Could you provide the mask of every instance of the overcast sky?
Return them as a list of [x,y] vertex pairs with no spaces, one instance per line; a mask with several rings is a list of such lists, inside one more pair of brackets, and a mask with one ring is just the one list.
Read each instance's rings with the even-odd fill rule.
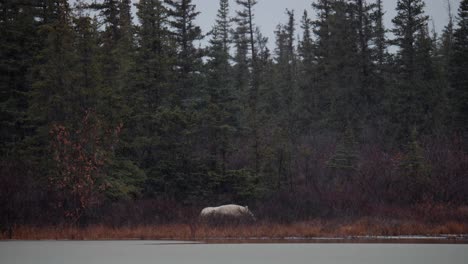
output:
[[[297,23],[299,23],[304,9],[308,10],[309,14],[313,15],[314,11],[311,6],[312,0],[257,0],[258,2],[255,8],[255,23],[260,27],[263,34],[268,37],[270,46],[274,43],[274,32],[278,23],[285,23],[287,19],[285,12],[286,8],[295,10]],[[213,24],[219,4],[219,0],[192,0],[197,6],[197,10],[201,12],[197,20],[198,25],[202,28],[204,33],[208,32],[211,28]],[[426,12],[434,21],[437,31],[441,31],[448,22],[447,0],[425,0],[426,4]],[[387,29],[392,27],[391,19],[396,15],[395,9],[397,0],[383,0],[386,13],[385,18],[387,25]],[[456,13],[461,0],[451,0],[453,12]],[[231,14],[234,14],[234,11],[237,7],[234,0],[230,0],[231,8]]]

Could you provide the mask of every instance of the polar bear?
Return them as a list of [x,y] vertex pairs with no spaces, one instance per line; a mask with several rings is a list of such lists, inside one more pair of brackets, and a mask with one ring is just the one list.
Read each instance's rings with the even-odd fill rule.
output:
[[256,220],[253,214],[248,208],[247,206],[241,206],[233,204],[228,204],[230,205],[225,205],[217,207],[207,207],[203,209],[200,213],[200,221],[207,223],[216,224],[227,223],[225,224],[234,223],[244,223],[256,221]]

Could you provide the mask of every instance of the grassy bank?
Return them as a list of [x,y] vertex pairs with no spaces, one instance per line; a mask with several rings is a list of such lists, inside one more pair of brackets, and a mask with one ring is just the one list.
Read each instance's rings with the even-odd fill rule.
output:
[[[168,225],[112,228],[105,226],[94,226],[83,228],[66,227],[62,228],[54,227],[33,227],[23,226],[15,227],[12,231],[12,239],[23,240],[42,240],[46,239],[57,240],[111,240],[134,239],[150,240],[167,239],[181,240],[204,239],[229,239],[260,238],[281,239],[291,237],[309,238],[320,237],[378,236],[390,236],[423,235],[433,236],[447,234],[463,235],[468,233],[468,223],[458,222],[457,221],[435,224],[424,223],[412,221],[387,220],[363,218],[357,220],[346,222],[320,220],[288,224],[258,223],[253,225],[237,226],[223,226],[217,227],[201,225],[192,225],[180,224]],[[8,234],[1,234],[0,239],[8,239]]]

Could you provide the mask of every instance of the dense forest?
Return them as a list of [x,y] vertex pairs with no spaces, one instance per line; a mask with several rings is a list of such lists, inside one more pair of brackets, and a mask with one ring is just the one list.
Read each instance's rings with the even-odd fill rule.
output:
[[284,222],[308,219],[374,214],[383,208],[416,208],[424,206],[460,207],[468,203],[468,0],[449,10],[450,20],[440,35],[433,30],[423,0],[399,0],[392,28],[385,28],[382,0],[314,0],[306,11],[286,10],[287,20],[277,25],[275,40],[268,40],[256,25],[255,18],[257,0],[236,0],[235,6],[229,6],[229,0],[220,0],[217,18],[210,32],[202,32],[195,22],[199,12],[191,0],[139,0],[133,13],[131,0],[78,1],[73,4],[65,0],[2,0],[0,8],[0,229],[14,225],[106,224],[117,226],[185,221],[198,213],[200,208],[228,203],[247,204],[260,219]]

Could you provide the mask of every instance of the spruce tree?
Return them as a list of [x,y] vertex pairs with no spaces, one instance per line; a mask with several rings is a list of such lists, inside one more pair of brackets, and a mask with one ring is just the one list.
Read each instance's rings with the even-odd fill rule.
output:
[[397,4],[397,16],[393,19],[394,27],[392,31],[395,35],[394,44],[398,46],[399,50],[397,54],[396,72],[398,79],[393,92],[392,107],[392,122],[396,127],[392,130],[396,131],[397,138],[402,144],[409,138],[411,129],[415,126],[417,131],[421,133],[426,133],[429,123],[427,112],[432,112],[433,108],[426,110],[425,104],[429,102],[430,91],[434,87],[428,87],[424,77],[428,76],[432,70],[431,55],[431,48],[428,44],[429,39],[427,22],[429,17],[424,14],[425,3],[421,0],[399,0]]
[[[237,15],[235,19],[238,25],[236,38],[238,39],[238,52],[237,56],[241,56],[238,60],[247,60],[247,52],[250,53],[249,65],[250,69],[249,89],[245,94],[247,100],[245,112],[247,126],[251,131],[250,135],[252,143],[253,160],[254,162],[253,169],[257,175],[260,170],[260,146],[259,129],[258,110],[259,80],[257,60],[257,52],[255,34],[254,13],[254,8],[257,3],[257,0],[236,0],[236,3],[242,8],[236,12]],[[245,66],[241,69],[245,73],[247,68]]]
[[409,137],[409,141],[406,147],[406,153],[399,166],[403,177],[400,182],[401,186],[398,186],[405,192],[401,196],[402,201],[411,204],[420,202],[424,199],[431,198],[430,196],[431,173],[430,168],[426,162],[423,150],[418,141],[418,133],[414,127],[411,132],[411,136]]
[[100,60],[99,60],[101,76],[102,76],[99,94],[100,98],[99,102],[98,111],[106,116],[106,121],[111,124],[116,125],[122,122],[126,122],[130,111],[128,103],[126,99],[129,95],[131,75],[134,67],[133,40],[133,31],[130,2],[129,0],[105,0],[100,4],[95,2],[89,5],[88,7],[99,12],[100,17],[104,26],[100,38]]
[[234,63],[234,72],[235,78],[234,82],[236,91],[236,95],[238,98],[240,110],[242,116],[238,116],[244,125],[246,120],[243,120],[248,107],[248,98],[250,83],[251,76],[250,67],[250,61],[248,56],[249,50],[249,44],[247,32],[248,28],[246,23],[247,21],[242,19],[238,19],[234,18],[236,24],[236,28],[232,31],[232,38],[235,50],[233,59]]
[[91,4],[90,7],[99,11],[100,17],[105,24],[100,35],[100,55],[99,60],[101,79],[98,96],[99,100],[97,111],[103,118],[108,127],[117,127],[122,123],[123,127],[118,144],[113,148],[112,158],[108,170],[109,180],[113,182],[108,192],[109,198],[126,198],[139,195],[140,185],[144,177],[139,159],[133,154],[138,153],[134,143],[139,141],[135,134],[139,132],[134,128],[135,103],[134,98],[136,93],[134,88],[137,81],[136,51],[134,35],[136,29],[133,25],[130,0],[104,0],[103,4]]
[[173,77],[171,69],[174,62],[174,52],[173,43],[169,29],[168,11],[161,0],[144,0],[137,4],[137,14],[139,21],[139,26],[137,27],[138,39],[138,48],[136,62],[136,72],[132,87],[133,93],[131,97],[132,105],[132,116],[131,121],[135,138],[133,148],[133,155],[138,161],[139,165],[148,170],[156,164],[157,156],[157,148],[158,136],[155,132],[158,126],[157,117],[158,112],[164,107],[168,107],[170,89],[169,84]]
[[41,49],[43,43],[42,38],[38,33],[38,28],[43,23],[39,16],[41,2],[37,1],[9,1],[0,1],[0,144],[0,234],[4,231],[11,238],[13,234],[14,225],[24,223],[32,207],[40,208],[38,197],[43,194],[46,187],[44,178],[33,173],[38,167],[34,166],[38,160],[30,149],[33,145],[26,143],[25,139],[29,138],[34,129],[28,119],[28,112],[31,89],[31,74],[37,54]]
[[207,93],[206,112],[203,119],[208,131],[207,143],[210,148],[210,156],[209,158],[212,170],[220,172],[224,177],[228,166],[228,157],[232,149],[232,143],[233,137],[238,127],[236,119],[235,98],[233,83],[233,78],[229,75],[232,69],[230,63],[230,40],[229,35],[231,31],[229,13],[229,5],[228,0],[221,0],[215,24],[211,32],[210,46],[208,48],[208,52],[209,60],[206,65],[207,71]]
[[0,157],[6,160],[8,156],[12,156],[14,152],[19,151],[18,147],[26,135],[25,119],[28,106],[28,94],[31,90],[30,75],[34,57],[40,47],[40,40],[37,33],[38,23],[36,20],[37,10],[35,6],[17,1],[2,1],[0,4],[0,35],[2,36],[0,42]]
[[354,14],[354,19],[355,30],[358,37],[357,42],[357,64],[359,68],[358,73],[358,84],[359,88],[355,91],[359,94],[357,105],[358,104],[357,109],[361,116],[360,118],[367,122],[375,111],[377,106],[376,96],[379,92],[373,83],[375,75],[374,69],[373,50],[372,44],[374,43],[374,27],[372,24],[372,14],[376,6],[374,4],[370,4],[365,0],[354,0],[351,4],[351,13]]
[[454,107],[453,120],[455,130],[459,131],[465,140],[468,138],[468,126],[465,118],[468,116],[468,0],[463,0],[460,5],[458,12],[458,26],[454,33],[453,51],[449,71],[450,75],[451,93],[450,97],[451,103]]
[[292,163],[296,152],[294,148],[295,143],[299,134],[298,127],[299,108],[298,107],[298,90],[297,57],[295,43],[295,17],[293,11],[285,10],[289,21],[284,25],[278,25],[276,33],[277,37],[276,59],[275,84],[272,88],[277,90],[275,101],[270,102],[274,107],[272,119],[275,128],[273,131],[277,134],[273,137],[277,138],[275,145],[278,158],[283,161],[278,164],[279,179],[284,179],[291,190],[293,187],[293,180]]
[[415,65],[415,55],[416,57],[415,45],[417,38],[417,34],[426,28],[428,19],[430,19],[424,13],[425,4],[423,0],[398,0],[397,5],[397,16],[392,21],[395,27],[391,32],[395,35],[394,44],[399,47],[398,55],[399,59],[399,71],[405,80],[410,80],[413,78],[418,65]]
[[[60,186],[53,184],[70,177],[70,173],[60,169],[63,156],[58,154],[58,150],[53,140],[62,136],[55,133],[58,127],[71,131],[79,131],[82,127],[82,119],[85,114],[81,104],[83,101],[80,97],[82,88],[79,82],[78,56],[75,51],[75,35],[72,22],[71,11],[67,1],[63,0],[48,1],[45,16],[38,32],[44,40],[43,47],[35,59],[32,78],[32,90],[30,94],[30,106],[28,110],[28,124],[34,129],[30,136],[25,140],[26,152],[34,167],[36,180],[48,191],[56,196],[57,200],[52,200],[53,204],[60,207],[52,207],[65,215],[70,211],[80,210],[77,198],[70,185]],[[72,133],[67,141],[61,141],[64,152],[72,152],[71,148],[67,148],[66,145],[82,140],[80,133]],[[74,167],[80,176],[84,176],[81,172],[82,167]],[[94,148],[88,145],[86,151]],[[75,201],[65,205],[65,201]]]
[[452,59],[453,55],[454,32],[454,19],[452,11],[452,6],[450,0],[447,0],[449,21],[447,25],[445,27],[442,33],[441,42],[441,50],[440,52],[443,57],[443,60],[442,65],[445,71],[444,74],[445,77],[448,78],[448,71],[451,59]]
[[194,45],[194,41],[202,39],[201,29],[193,23],[200,12],[196,11],[196,5],[192,4],[192,0],[164,0],[168,7],[171,29],[177,49],[176,62],[175,66],[177,70],[177,75],[178,81],[176,85],[175,103],[178,104],[190,99],[197,94],[194,86],[196,77],[195,72],[199,70],[201,59],[201,53]]
[[45,41],[43,50],[38,55],[33,77],[34,78],[31,105],[29,110],[31,118],[39,122],[38,133],[45,137],[47,136],[49,127],[53,122],[74,122],[79,118],[79,114],[76,108],[76,104],[69,104],[68,101],[74,101],[72,97],[76,91],[76,78],[75,74],[76,56],[74,53],[74,37],[71,23],[70,10],[68,3],[64,0],[58,0],[50,3],[52,11],[50,16],[45,19],[48,23],[41,26],[40,32],[44,37]]
[[311,4],[317,14],[317,19],[312,22],[313,27],[312,30],[315,36],[315,53],[316,61],[315,72],[317,77],[314,84],[315,92],[314,107],[317,114],[322,120],[329,111],[328,109],[331,104],[329,92],[330,82],[331,77],[330,69],[332,50],[333,48],[330,40],[331,32],[331,18],[333,13],[332,6],[332,1],[328,0],[320,0]]
[[136,108],[135,119],[142,121],[136,124],[139,129],[137,146],[139,160],[145,169],[148,178],[146,182],[145,194],[150,197],[161,196],[168,198],[192,203],[202,199],[201,189],[207,176],[203,166],[202,156],[195,152],[200,140],[199,130],[200,114],[199,110],[201,93],[200,87],[201,53],[199,49],[195,47],[195,41],[201,39],[201,29],[193,23],[198,13],[195,6],[191,0],[165,0],[163,4],[159,1],[143,1],[138,6],[138,14],[141,24],[139,28],[140,46],[139,62],[137,66],[138,76],[136,85],[137,93],[135,102],[142,103]]
[[387,131],[387,125],[389,121],[389,116],[386,114],[391,111],[390,106],[391,98],[389,89],[390,73],[389,61],[391,57],[388,51],[389,42],[386,36],[387,30],[384,23],[384,12],[382,0],[377,0],[375,7],[370,17],[373,28],[373,37],[372,42],[375,47],[371,50],[373,65],[373,72],[372,85],[374,89],[374,104],[371,110],[371,117],[370,119],[371,125],[380,141],[388,143],[387,139],[392,138],[386,135],[386,132],[392,133],[392,131]]
[[316,58],[317,86],[321,115],[323,117],[324,123],[329,128],[344,131],[345,124],[351,122],[357,125],[355,118],[358,112],[356,108],[357,98],[352,98],[357,96],[356,92],[358,75],[355,66],[358,62],[357,57],[357,41],[353,18],[350,7],[346,1],[336,1],[322,0],[312,4],[318,13],[317,18],[314,22],[314,33],[316,37]]
[[376,53],[374,54],[377,68],[377,72],[381,75],[383,74],[385,61],[387,56],[388,56],[387,51],[388,42],[386,36],[387,31],[384,24],[384,16],[383,5],[382,0],[377,0],[376,7],[374,12],[372,16],[374,22],[375,30],[374,28],[375,39]]
[[302,124],[305,129],[308,127],[315,125],[319,117],[319,92],[317,87],[316,63],[314,42],[312,38],[312,21],[305,9],[301,21],[301,28],[303,32],[302,38],[299,42],[298,53],[300,60],[298,64],[298,68],[300,93],[303,99],[299,102],[302,112]]
[[76,72],[77,76],[75,84],[79,87],[75,95],[76,99],[74,101],[80,104],[80,111],[84,112],[84,111],[97,108],[99,99],[99,95],[102,79],[99,66],[99,33],[97,20],[83,14],[82,11],[82,7],[78,6],[79,14],[73,18],[73,28],[76,33],[74,40],[74,45],[77,58],[76,67]]

